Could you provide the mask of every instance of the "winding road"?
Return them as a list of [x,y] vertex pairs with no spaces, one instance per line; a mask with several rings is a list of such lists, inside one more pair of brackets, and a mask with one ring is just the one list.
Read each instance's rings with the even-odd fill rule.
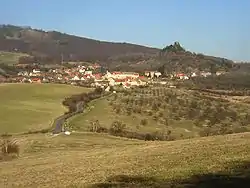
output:
[[77,103],[76,106],[76,111],[71,113],[62,115],[55,119],[53,123],[53,127],[55,127],[53,131],[52,132],[53,134],[57,134],[63,132],[63,126],[66,120],[71,117],[79,113],[82,113],[84,108],[83,103],[83,101],[81,101]]

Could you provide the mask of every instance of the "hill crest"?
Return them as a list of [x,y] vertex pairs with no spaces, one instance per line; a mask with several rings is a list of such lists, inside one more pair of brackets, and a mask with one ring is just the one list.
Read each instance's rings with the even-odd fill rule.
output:
[[[51,64],[60,63],[62,59],[66,62],[69,61],[73,61],[77,62],[79,61],[98,62],[106,66],[111,69],[128,70],[147,70],[151,69],[154,70],[166,65],[172,69],[177,69],[185,70],[190,68],[195,69],[202,69],[204,66],[206,70],[212,64],[216,64],[219,68],[223,64],[224,67],[225,62],[230,65],[234,62],[226,59],[208,56],[187,51],[183,48],[179,42],[176,42],[162,49],[148,47],[140,45],[123,42],[110,42],[97,40],[76,36],[55,31],[45,31],[31,28],[26,26],[24,27],[9,25],[1,25],[0,30],[0,51],[15,51],[25,53],[36,57],[35,59],[41,63],[46,64]],[[32,61],[24,59],[30,57],[25,57],[22,62],[25,61],[31,62]]]

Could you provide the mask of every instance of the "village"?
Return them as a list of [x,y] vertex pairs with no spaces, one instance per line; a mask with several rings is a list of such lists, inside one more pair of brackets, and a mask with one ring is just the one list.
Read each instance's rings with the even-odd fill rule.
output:
[[[212,73],[203,71],[199,72],[194,72],[190,74],[180,73],[176,73],[168,75],[162,75],[162,73],[157,71],[144,71],[143,73],[131,72],[125,72],[117,71],[109,72],[108,70],[102,71],[102,67],[98,64],[95,64],[86,66],[82,65],[76,65],[70,68],[66,67],[52,68],[44,70],[38,67],[31,69],[23,69],[14,76],[4,79],[0,79],[0,82],[17,83],[58,83],[76,85],[87,87],[100,87],[117,86],[121,86],[126,89],[132,87],[141,86],[145,86],[149,84],[162,84],[168,85],[172,87],[169,81],[174,80],[187,80],[198,76],[203,77],[207,77],[212,75]],[[224,74],[226,72],[217,72],[216,75]]]

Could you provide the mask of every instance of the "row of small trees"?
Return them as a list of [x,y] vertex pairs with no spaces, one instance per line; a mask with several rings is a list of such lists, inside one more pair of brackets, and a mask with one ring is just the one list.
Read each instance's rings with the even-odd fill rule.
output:
[[128,131],[125,123],[124,123],[120,121],[114,121],[109,128],[102,127],[97,119],[96,121],[91,121],[89,129],[89,131],[99,133],[108,133],[111,135],[129,138],[142,140],[149,141],[153,141],[157,140],[162,141],[168,141],[175,140],[175,138],[171,135],[171,131],[170,130],[165,133],[166,132],[162,132],[156,131],[151,133],[147,133],[145,134],[136,132]]
[[63,105],[68,107],[69,111],[65,113],[71,113],[76,111],[77,109],[77,104],[78,102],[82,102],[84,107],[84,105],[85,105],[92,100],[97,98],[101,97],[103,93],[103,89],[101,88],[96,88],[94,91],[71,96],[72,97],[65,98],[63,102]]
[[[226,73],[228,74],[217,76],[212,76],[204,78],[200,77],[185,81],[180,85],[190,87],[192,88],[203,89],[225,90],[230,90],[235,92],[240,93],[239,91],[245,91],[242,93],[246,92],[246,90],[250,90],[250,74],[248,73]],[[249,96],[249,91],[247,92]]]

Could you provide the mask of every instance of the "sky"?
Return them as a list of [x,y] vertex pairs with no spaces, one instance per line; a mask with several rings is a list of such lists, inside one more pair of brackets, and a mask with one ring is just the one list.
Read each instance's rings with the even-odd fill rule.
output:
[[31,0],[0,0],[0,24],[9,24],[23,26],[30,26],[33,28],[46,30],[54,30],[84,37],[107,41],[118,42],[126,42],[149,46],[158,48],[162,48],[178,40],[184,48],[193,52],[201,53],[228,58],[237,61],[250,61],[250,0],[69,0],[43,0],[39,1]]

